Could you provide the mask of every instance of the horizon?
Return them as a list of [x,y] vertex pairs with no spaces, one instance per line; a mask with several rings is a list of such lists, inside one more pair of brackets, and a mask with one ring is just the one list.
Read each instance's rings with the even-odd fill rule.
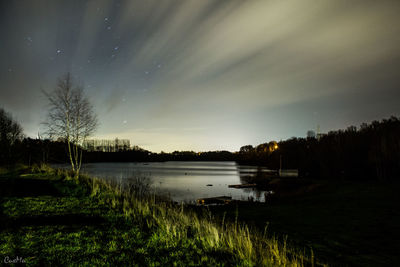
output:
[[[132,143],[130,139],[125,139],[117,137],[105,138],[99,138],[95,136],[92,136],[82,141],[83,142],[95,140],[99,141],[104,140],[110,141],[117,140],[123,141],[128,140],[130,144],[129,149],[132,149],[136,147],[140,149],[143,149],[151,153],[162,153],[185,152],[203,153],[212,152],[221,152],[226,151],[232,153],[236,153],[240,151],[240,149],[232,151],[233,150],[176,150],[172,150],[168,151],[162,149],[158,151],[152,151]],[[250,145],[255,148],[260,145],[272,142],[277,142],[277,143],[281,142],[286,141],[293,138],[299,139],[303,138],[304,139],[308,138],[308,136],[293,136],[287,139],[273,140],[268,140],[264,142],[256,144],[243,144],[239,147]],[[339,129],[333,129],[327,132],[319,132],[311,130],[314,135],[320,134],[324,135],[329,134],[332,130],[332,132],[336,132],[342,130],[346,130],[350,127],[354,127],[358,131],[361,129],[362,125],[356,126],[358,125],[348,125],[347,127]],[[370,125],[375,121],[380,122],[391,119],[392,117],[399,118],[393,115],[387,118],[383,118],[380,120],[376,120],[368,122],[364,122],[360,123]],[[43,138],[38,135],[35,137],[39,139]],[[25,138],[35,138],[30,136],[25,136]],[[49,139],[49,140],[56,141],[56,140]],[[314,138],[318,138],[315,135]]]
[[33,138],[44,132],[42,123],[47,112],[47,102],[41,91],[54,89],[58,77],[68,72],[72,73],[77,84],[81,84],[92,103],[100,121],[100,127],[90,139],[129,139],[132,144],[152,152],[195,151],[239,151],[241,146],[284,140],[294,137],[305,137],[308,130],[324,133],[387,118],[400,115],[398,70],[400,66],[400,46],[399,1],[304,2],[178,1],[148,1],[35,1],[1,2],[0,32],[3,39],[0,51],[0,105],[22,124],[25,135]]

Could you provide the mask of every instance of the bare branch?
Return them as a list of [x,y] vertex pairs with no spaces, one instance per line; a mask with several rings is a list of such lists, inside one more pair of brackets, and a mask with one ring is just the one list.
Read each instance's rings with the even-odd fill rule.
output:
[[48,100],[49,106],[47,118],[46,122],[43,123],[47,129],[46,133],[51,138],[61,138],[67,142],[68,148],[68,154],[71,164],[73,170],[78,174],[79,172],[82,153],[79,153],[80,145],[87,137],[94,133],[98,125],[98,119],[89,100],[85,95],[82,86],[75,86],[70,73],[67,73],[58,79],[57,84],[54,90],[50,92],[42,91]]

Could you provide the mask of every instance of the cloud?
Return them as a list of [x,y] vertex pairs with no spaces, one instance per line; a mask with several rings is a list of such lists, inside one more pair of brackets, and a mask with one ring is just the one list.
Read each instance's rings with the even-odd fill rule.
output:
[[[153,88],[163,100],[156,112],[169,111],[191,102],[195,99],[200,102],[211,103],[215,100],[221,105],[243,106],[243,99],[249,99],[247,107],[283,105],[312,97],[328,96],[342,91],[353,90],[352,85],[356,82],[346,74],[366,69],[380,61],[382,65],[394,54],[399,54],[399,49],[396,42],[383,42],[379,40],[387,40],[399,33],[399,27],[386,28],[390,21],[395,22],[397,16],[391,5],[357,2],[351,5],[339,2],[300,2],[284,1],[230,2],[219,5],[209,1],[173,1],[176,7],[173,12],[169,12],[168,5],[157,8],[156,16],[147,23],[155,28],[144,28],[150,33],[136,50],[126,67],[127,71],[138,65],[150,64],[154,59],[161,59],[170,54],[171,58],[166,59],[166,70],[154,78]],[[144,7],[143,12],[151,12]]]
[[[166,1],[159,5],[147,1],[143,3],[130,2],[117,27],[120,33],[137,36],[124,45],[134,51],[121,66],[122,70],[119,76],[122,80],[134,70],[145,72],[160,61],[163,65],[163,69],[152,74],[151,82],[147,82],[148,93],[139,99],[148,105],[142,109],[143,124],[154,129],[156,125],[192,128],[202,124],[215,134],[220,134],[223,128],[233,129],[240,124],[251,122],[255,125],[259,124],[260,110],[279,108],[321,99],[341,99],[335,96],[350,93],[356,98],[358,88],[373,91],[371,80],[379,76],[383,66],[395,56],[400,56],[399,42],[393,42],[392,38],[399,35],[400,28],[392,25],[397,21],[398,5],[362,1],[352,3],[336,2],[250,1]],[[133,84],[147,84],[142,79]],[[176,136],[182,136],[182,132],[175,132]],[[148,132],[148,139],[156,139],[162,136],[151,138]],[[163,134],[168,135],[170,131],[164,130]],[[250,135],[244,132],[242,136]]]
[[[11,110],[23,118],[31,133],[36,131],[35,123],[42,121],[39,110],[43,109],[42,103],[12,96],[14,92],[31,96],[38,93],[42,84],[48,89],[64,71],[70,70],[91,86],[87,91],[99,112],[102,126],[98,134],[116,133],[139,135],[143,144],[160,144],[169,141],[168,147],[190,147],[189,139],[206,147],[215,146],[234,147],[234,143],[250,143],[267,138],[272,132],[267,125],[276,125],[273,139],[290,134],[283,124],[296,125],[295,133],[305,132],[311,123],[306,114],[309,110],[309,103],[323,102],[333,108],[340,107],[341,116],[336,116],[333,125],[346,127],[357,103],[359,112],[352,122],[370,118],[367,114],[372,101],[359,101],[367,95],[374,101],[384,94],[389,99],[398,99],[398,70],[400,66],[400,27],[398,20],[400,5],[399,1],[235,1],[185,1],[181,0],[153,1],[126,1],[116,2],[103,0],[84,2],[24,2],[20,5],[12,3],[6,5],[2,12],[0,30],[5,39],[0,55],[1,70],[16,69],[15,73],[0,73],[2,88],[6,88],[0,94]],[[400,108],[393,102],[380,106],[379,114],[399,114]],[[300,120],[306,120],[301,124],[297,123],[300,119],[295,110],[305,110]],[[152,129],[145,133],[133,132],[132,128]],[[322,112],[325,122],[331,119],[327,113]],[[349,98],[345,105],[340,102],[345,95]],[[197,128],[208,129],[191,132],[187,130]],[[53,57],[58,48],[63,52]],[[27,46],[27,35],[32,39]],[[32,116],[19,115],[28,112]]]

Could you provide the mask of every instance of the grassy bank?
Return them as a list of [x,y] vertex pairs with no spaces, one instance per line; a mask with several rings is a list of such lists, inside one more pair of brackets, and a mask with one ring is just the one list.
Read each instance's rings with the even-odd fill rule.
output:
[[115,265],[164,266],[174,265],[181,266],[197,265],[220,266],[297,266],[314,265],[315,261],[313,257],[287,247],[285,243],[281,242],[274,238],[266,238],[266,232],[252,230],[235,220],[231,222],[216,221],[210,213],[205,211],[200,214],[189,210],[184,206],[178,206],[158,198],[154,195],[142,194],[135,190],[125,193],[117,186],[83,175],[76,179],[67,172],[45,168],[21,169],[12,173],[2,171],[0,180],[1,210],[0,255],[2,259],[25,261],[28,265]]
[[265,225],[265,221],[269,222],[268,231],[282,237],[288,236],[288,242],[295,246],[312,248],[319,259],[330,263],[334,266],[400,266],[400,183],[394,183],[335,181],[304,181],[295,189],[285,183],[275,187],[279,192],[269,199],[267,204],[259,203],[238,203],[237,211],[223,206],[210,207],[212,213],[221,218],[234,220],[238,213],[238,219],[261,230]]

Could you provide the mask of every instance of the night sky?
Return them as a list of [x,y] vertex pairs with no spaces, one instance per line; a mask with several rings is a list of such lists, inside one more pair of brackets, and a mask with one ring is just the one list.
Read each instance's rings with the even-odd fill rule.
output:
[[400,1],[166,1],[39,1],[9,1],[0,2],[0,106],[10,112],[21,124],[27,136],[34,137],[44,130],[42,125],[46,112],[46,100],[40,91],[55,88],[57,78],[69,70],[74,75],[75,81],[83,85],[94,106],[100,122],[95,138],[128,138],[131,143],[152,151],[193,150],[197,151],[218,150],[237,151],[243,145],[255,145],[273,140],[283,140],[293,136],[305,137],[307,130],[315,130],[319,124],[322,133],[400,114]]

